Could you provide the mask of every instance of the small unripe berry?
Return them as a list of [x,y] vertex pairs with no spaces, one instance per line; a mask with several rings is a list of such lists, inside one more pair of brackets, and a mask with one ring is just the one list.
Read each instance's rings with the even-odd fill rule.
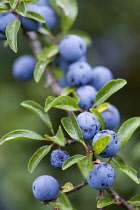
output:
[[52,165],[57,168],[61,168],[63,164],[70,156],[70,155],[66,153],[66,152],[59,149],[55,149],[57,150],[53,150],[51,154],[50,161],[51,161],[51,165]]

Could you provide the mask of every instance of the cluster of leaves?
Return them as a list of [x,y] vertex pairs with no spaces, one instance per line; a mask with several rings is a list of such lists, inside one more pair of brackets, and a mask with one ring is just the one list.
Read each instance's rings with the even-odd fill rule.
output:
[[[43,136],[33,131],[22,129],[10,132],[2,137],[0,141],[1,146],[5,142],[24,139],[40,140],[46,142],[47,144],[39,148],[31,157],[28,164],[28,169],[31,174],[43,158],[50,152],[52,147],[56,144],[61,147],[65,147],[68,143],[67,139],[65,138],[62,126],[73,141],[83,146],[87,153],[86,155],[76,154],[65,161],[61,170],[65,170],[73,165],[77,163],[79,169],[84,178],[86,179],[87,175],[93,168],[92,158],[93,154],[100,154],[105,148],[110,140],[109,136],[102,137],[94,144],[93,148],[89,149],[84,140],[82,133],[75,116],[75,112],[80,110],[78,106],[79,100],[75,93],[75,89],[72,87],[65,87],[62,91],[60,96],[56,97],[50,96],[46,99],[44,107],[37,103],[30,100],[22,102],[21,105],[35,113],[46,125],[50,130],[52,134],[51,136],[47,134]],[[39,82],[47,66],[54,61],[59,52],[59,39],[55,38],[45,24],[39,29],[38,33],[43,37],[44,44],[47,42],[48,46],[43,48],[38,54],[37,57],[38,61],[34,73],[34,78],[36,82]],[[62,38],[64,34],[74,33],[80,35],[86,40],[87,44],[90,44],[90,39],[85,32],[77,31],[69,31],[76,18],[78,11],[76,0],[49,0],[52,6],[61,18],[61,25],[62,33],[57,36]],[[101,89],[98,91],[93,107],[89,110],[98,117],[102,129],[104,129],[104,122],[100,113],[106,110],[109,103],[105,102],[110,96],[126,85],[126,81],[122,79],[117,79],[109,82]],[[32,1],[28,0],[2,0],[0,3],[0,11],[7,11],[11,10],[17,14],[28,17],[43,23],[45,22],[44,18],[39,14],[32,12],[26,12],[26,5],[32,2],[33,3],[37,2],[37,0]],[[125,146],[135,130],[140,126],[140,117],[133,117],[122,124],[117,133],[120,141],[121,149]],[[20,20],[16,19],[9,23],[6,29],[6,35],[8,44],[14,52],[17,52],[17,34],[21,25]],[[131,178],[135,182],[139,185],[140,181],[138,178],[136,170],[125,164],[125,163],[120,156],[116,155],[111,160],[115,168],[121,171]],[[63,189],[60,195],[59,201],[56,203],[50,202],[51,205],[60,209],[72,210],[73,208],[65,194],[65,193],[73,191],[74,187],[71,183],[67,183],[61,188]],[[49,114],[49,110],[53,108],[62,109],[73,113],[69,116],[61,119],[62,125],[60,125],[56,133],[55,133]],[[108,198],[102,197],[97,204],[97,208],[101,208],[117,202]],[[136,195],[127,202],[135,206],[140,205],[140,195]],[[46,35],[51,40],[46,42]]]
[[[48,111],[52,108],[56,108],[65,110],[70,111],[78,111],[78,101],[76,101],[71,97],[67,95],[62,96],[56,97],[49,96],[46,100],[44,108],[36,102],[30,100],[22,102],[21,105],[26,108],[30,110],[40,117],[41,120],[45,123],[52,133],[52,137],[45,133],[44,137],[37,133],[33,131],[20,129],[11,132],[2,137],[0,144],[10,141],[24,139],[42,140],[47,142],[47,145],[40,147],[32,156],[29,161],[28,165],[28,169],[31,174],[40,162],[44,156],[46,156],[51,150],[54,144],[64,147],[68,143],[65,137],[61,126],[60,125],[56,134],[54,134],[53,126],[49,116]],[[93,147],[93,150],[89,152],[89,155],[85,155],[77,154],[71,157],[65,161],[62,167],[62,170],[65,170],[74,164],[77,163],[82,175],[86,178],[89,171],[93,170],[92,159],[93,152],[98,155],[107,145],[110,139],[108,136],[106,136],[99,139]],[[104,103],[107,98],[126,84],[126,81],[121,79],[109,81],[102,89],[100,89],[96,97],[95,104],[94,104],[96,108],[92,108],[91,110],[99,119],[103,129],[104,123],[102,118],[100,112],[106,110],[108,103]],[[86,148],[83,136],[80,128],[78,124],[74,113],[72,115],[61,119],[62,124],[65,130],[74,141],[82,145]],[[120,150],[125,146],[135,130],[139,127],[140,123],[140,117],[134,117],[124,122],[117,133],[121,144]],[[116,155],[112,159],[115,168],[121,171],[127,175],[134,181],[139,185],[140,181],[137,176],[137,172],[131,167],[125,164],[125,163],[120,156]],[[102,200],[98,201],[97,207],[114,204],[114,201],[107,200],[107,198],[102,198]],[[73,185],[71,184],[63,188],[68,190],[66,191],[70,191],[73,189]],[[64,200],[64,194],[63,197]]]

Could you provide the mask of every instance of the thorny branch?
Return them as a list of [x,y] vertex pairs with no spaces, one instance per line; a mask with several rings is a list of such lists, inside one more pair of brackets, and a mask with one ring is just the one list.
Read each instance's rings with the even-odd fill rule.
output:
[[127,201],[120,196],[111,186],[110,188],[106,189],[109,194],[111,195],[115,202],[119,205],[121,204],[125,209],[130,210],[134,210],[134,208],[131,204],[127,203]]
[[[62,95],[61,94],[62,88],[57,81],[54,76],[49,66],[46,69],[46,75],[47,81],[47,85],[51,87],[54,93],[58,96]],[[30,44],[32,49],[35,56],[42,50],[42,46],[40,40],[38,38],[37,34],[33,32],[27,32],[26,34],[30,41]]]
[[[49,80],[48,85],[51,86],[52,89],[54,93],[58,96],[62,95],[61,94],[62,89],[61,87],[55,78],[49,66],[46,69],[46,75],[48,82]],[[30,41],[30,44],[32,49],[35,56],[42,50],[42,46],[40,40],[38,38],[37,34],[33,32],[27,32],[26,35]],[[107,191],[112,197],[118,205],[122,205],[125,209],[130,210],[134,210],[134,207],[131,205],[124,199],[111,187],[105,190],[107,190]],[[64,193],[66,194],[69,194],[73,192],[77,191],[82,188],[86,186],[88,184],[87,181],[84,181],[84,182],[76,186],[74,186],[72,190],[68,192]],[[101,189],[98,193],[97,199],[99,200],[102,196],[103,198],[103,192]],[[48,205],[48,203],[47,202],[43,202],[43,204]],[[104,210],[106,208],[100,208],[100,210]],[[67,144],[72,143],[74,142],[67,142]],[[86,145],[89,147],[89,151],[91,148],[88,146],[90,145]],[[58,208],[53,208],[56,209]]]

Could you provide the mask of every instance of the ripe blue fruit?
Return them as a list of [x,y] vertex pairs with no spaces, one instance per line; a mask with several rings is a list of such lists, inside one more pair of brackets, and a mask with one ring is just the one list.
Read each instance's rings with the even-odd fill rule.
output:
[[[42,23],[32,19],[25,17],[24,17],[20,15],[21,25],[24,31],[35,31],[39,29],[42,25]],[[27,5],[26,8],[27,11],[31,11],[37,13],[41,12],[40,11],[39,6],[38,6],[34,4],[30,5]]]
[[[60,56],[55,60],[55,64],[59,66],[61,69],[62,70],[65,72],[67,72],[69,67],[69,65],[70,65],[74,62],[70,62],[66,60]],[[79,59],[75,62],[82,61],[86,62],[87,60],[86,56],[83,56],[79,58]]]
[[2,40],[6,39],[6,33],[5,33],[7,25],[13,20],[16,19],[16,15],[10,12],[4,12],[0,13],[0,40]]
[[69,66],[68,71],[66,75],[68,81],[71,86],[80,86],[85,85],[89,83],[91,79],[91,71],[92,73],[91,66],[86,62],[82,61],[78,61],[73,63]]
[[60,77],[58,81],[62,88],[63,86],[63,88],[69,86],[69,84],[65,75],[64,75]]
[[77,120],[80,127],[81,128],[84,139],[84,140],[88,140],[93,138],[95,134],[99,132],[100,130],[100,124],[98,118],[93,114],[89,112],[85,112],[87,111],[81,113],[77,116]]
[[53,199],[57,194],[59,190],[59,185],[57,180],[53,177],[49,175],[43,175],[41,176],[40,176],[36,179],[34,181],[32,185],[32,190],[34,195],[38,200],[45,201],[49,201]]
[[110,130],[116,127],[120,122],[120,115],[119,111],[114,105],[110,104],[109,104],[107,109],[105,111],[101,112],[101,114],[104,120],[105,125],[105,129],[109,129]]
[[47,26],[51,29],[55,26],[56,22],[56,16],[54,11],[51,7],[47,6],[39,6],[39,14],[43,16],[45,18]]
[[91,78],[92,76],[91,84],[98,90],[102,88],[107,82],[113,79],[113,76],[111,71],[107,68],[103,66],[97,66],[93,68]]
[[35,2],[36,5],[41,6],[50,6],[49,2],[46,0],[39,0],[36,4]]
[[94,145],[95,142],[100,138],[104,136],[110,136],[111,138],[107,146],[99,155],[100,156],[104,158],[107,158],[111,157],[117,153],[120,147],[120,143],[117,135],[114,131],[110,130],[103,130],[99,132],[94,136],[92,143]]
[[35,69],[36,61],[36,60],[33,56],[29,55],[24,55],[19,57],[18,57],[13,64],[12,69],[13,76],[18,80],[22,81],[26,81],[32,79],[34,70]]
[[70,155],[63,151],[59,149],[55,149],[57,150],[53,150],[50,157],[51,165],[52,165],[57,168],[61,168],[63,164],[70,156]]
[[115,173],[114,169],[110,164],[105,162],[100,162],[102,163],[92,165],[94,166],[94,170],[89,173],[87,179],[88,184],[92,187],[98,190],[106,189],[110,187],[113,183],[115,179]]
[[78,88],[77,87],[76,93],[78,97],[80,100],[79,104],[78,104],[81,109],[84,110],[90,109],[93,105],[97,92],[95,88],[89,85],[84,85],[86,86],[82,86]]
[[69,35],[67,36],[61,40],[59,47],[60,53],[61,56],[68,61],[73,62],[77,60],[86,53],[87,47],[85,42],[80,36],[74,35]]

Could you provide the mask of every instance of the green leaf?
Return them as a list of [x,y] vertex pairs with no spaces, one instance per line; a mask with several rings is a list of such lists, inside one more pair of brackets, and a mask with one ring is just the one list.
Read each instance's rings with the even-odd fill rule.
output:
[[93,155],[91,152],[90,156],[85,158],[86,159],[80,160],[77,164],[79,169],[84,178],[87,179],[88,174],[90,173],[88,172],[93,170],[92,155]]
[[10,2],[7,0],[1,0],[0,2],[0,6],[1,5],[5,4]]
[[26,16],[26,7],[24,1],[21,1],[19,5],[17,5],[16,10],[18,13],[19,14],[23,16]]
[[48,127],[51,131],[53,128],[52,129],[52,124],[48,114],[44,112],[44,110],[42,106],[35,102],[30,100],[28,100],[23,102],[22,101],[21,105],[26,108],[30,110],[40,117],[43,121]]
[[94,151],[96,154],[100,154],[107,146],[110,140],[111,136],[104,136],[100,138],[92,145],[94,146],[92,146]]
[[64,170],[68,168],[74,164],[79,162],[79,161],[84,159],[87,157],[79,154],[76,155],[72,156],[65,161],[62,166],[62,170]]
[[28,130],[24,129],[18,129],[20,130],[15,130],[8,133],[2,137],[0,141],[0,145],[2,145],[4,143],[8,141],[11,141],[23,139],[28,139],[41,140],[45,140],[42,136],[38,134],[33,131]]
[[80,128],[76,118],[72,112],[72,115],[71,116],[62,118],[62,120],[61,121],[63,126],[66,131],[70,136],[71,138],[80,143],[84,143],[84,140],[81,129]]
[[68,96],[60,96],[56,98],[50,96],[46,99],[45,108],[45,112],[46,112],[53,107],[60,109],[62,109],[70,111],[76,111],[78,110],[78,106],[73,98],[72,98]]
[[140,194],[137,195],[131,198],[128,202],[129,203],[134,206],[140,206]]
[[57,54],[58,54],[59,51],[58,46],[59,45],[53,45],[48,48],[46,47],[38,53],[37,58],[39,60],[44,61],[49,58],[51,58]]
[[117,134],[120,141],[120,149],[124,147],[127,143],[130,138],[134,132],[140,125],[140,117],[134,117],[132,118],[131,118],[123,123],[119,130]]
[[31,11],[27,11],[26,13],[26,17],[37,21],[43,23],[47,22],[46,21],[45,18],[41,15],[35,12]]
[[51,34],[50,30],[45,23],[38,29],[38,32],[44,35],[50,36]]
[[97,107],[96,110],[100,113],[104,112],[106,109],[107,111],[107,109],[109,105],[109,103],[105,102],[107,103],[104,103]]
[[63,87],[61,95],[69,95],[71,92],[76,90],[76,88],[71,86],[68,86],[64,88]]
[[104,130],[105,128],[104,121],[102,116],[96,109],[92,108],[90,110],[98,119],[100,123],[101,129]]
[[123,159],[119,156],[117,155],[115,155],[113,156],[111,161],[113,162],[115,166],[118,166],[125,165],[125,163]]
[[92,39],[88,33],[84,31],[80,30],[72,30],[67,33],[69,34],[74,34],[79,36],[84,39],[85,43],[86,41],[87,46],[90,46],[88,47],[92,46]]
[[51,61],[52,63],[52,59],[47,59],[47,60],[43,62],[44,61],[38,61],[35,68],[34,73],[34,78],[37,83],[39,82],[47,66]]
[[97,203],[97,208],[103,208],[112,204],[115,204],[114,200],[111,199],[106,197],[102,197]]
[[10,11],[9,10],[9,9],[4,7],[0,7],[0,12]]
[[127,83],[126,80],[120,79],[115,79],[117,80],[112,80],[105,84],[98,92],[95,99],[94,106],[99,106],[101,104],[108,98],[113,94],[123,87]]
[[63,192],[65,192],[63,193],[71,191],[73,188],[73,187],[72,183],[68,182],[66,183],[65,184],[62,188],[63,188]]
[[19,0],[9,0],[10,5],[12,9],[16,9],[15,8],[17,5]]
[[131,167],[127,165],[120,165],[122,166],[117,166],[116,168],[124,173],[128,176],[134,181],[138,184],[139,184],[139,181],[137,175],[137,171]]
[[55,0],[57,6],[61,8],[63,11],[62,19],[61,20],[61,24],[62,30],[63,32],[67,32],[72,26],[77,16],[78,12],[78,8],[76,0]]
[[45,138],[48,139],[52,140],[53,142],[61,146],[65,146],[65,142],[66,144],[65,139],[61,126],[59,126],[59,128],[55,136],[51,137],[49,135],[45,135]]
[[58,45],[53,45],[51,46],[47,49],[46,54],[45,54],[47,58],[50,58],[58,54],[59,50],[59,49]]
[[68,87],[63,88],[61,94],[62,95],[64,96],[65,95],[72,97],[76,102],[78,104],[80,100],[75,92],[75,89],[77,89],[71,86],[66,86]]
[[66,195],[62,192],[60,192],[59,202],[57,203],[49,202],[49,204],[53,206],[58,208],[60,210],[74,210],[71,204]]
[[42,147],[37,150],[30,159],[28,165],[28,170],[31,174],[33,172],[39,163],[43,158],[44,157],[48,154],[51,148],[51,146],[50,145],[46,145]]
[[19,20],[18,19],[14,19],[16,20],[13,20],[7,25],[6,30],[6,35],[8,43],[11,49],[16,53],[18,49],[17,46],[17,34],[19,30],[21,24]]

